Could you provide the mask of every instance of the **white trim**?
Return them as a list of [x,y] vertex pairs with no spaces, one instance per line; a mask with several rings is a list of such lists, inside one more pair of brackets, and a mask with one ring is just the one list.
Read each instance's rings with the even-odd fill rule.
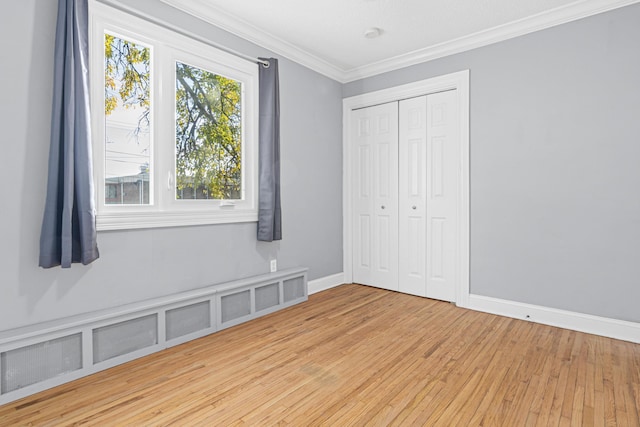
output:
[[521,19],[421,49],[391,58],[349,69],[339,67],[297,46],[255,26],[210,4],[203,0],[161,0],[166,4],[202,19],[222,29],[272,51],[335,80],[345,83],[391,71],[484,46],[609,11],[636,3],[640,0],[581,0]]
[[102,213],[97,216],[96,221],[97,230],[101,231],[168,227],[230,223],[251,222],[258,222],[258,215],[256,210],[245,210],[247,211],[232,212],[228,213],[217,211],[207,212],[203,211],[197,212],[181,212],[177,211],[169,212],[156,211],[142,212],[126,212],[118,213],[114,212]]
[[[362,108],[384,103],[390,102],[436,92],[454,89],[468,90],[469,86],[469,69],[431,78],[402,85],[350,97],[343,99],[343,109],[348,108],[349,110]],[[467,93],[466,99],[468,99]],[[349,117],[347,113],[346,117]]]
[[485,46],[552,27],[636,3],[640,0],[586,0],[576,2],[508,23],[491,28],[401,55],[345,71],[343,77],[344,82],[349,82],[395,70]]
[[640,343],[640,323],[630,322],[568,311],[489,297],[472,294],[469,298],[468,305],[462,307],[470,309],[533,322],[583,332],[636,343]]
[[332,275],[309,281],[308,284],[308,291],[309,295],[313,294],[333,288],[341,285],[345,283],[344,277],[344,273],[338,273]]
[[213,41],[188,30],[175,25],[170,22],[164,20],[151,17],[148,15],[140,12],[126,4],[116,2],[109,0],[96,0],[101,3],[120,11],[136,17],[150,22],[154,24],[174,32],[180,34],[236,56],[251,62],[261,64],[268,66],[270,62],[247,55],[219,44]]
[[458,72],[347,98],[343,99],[343,251],[344,281],[349,284],[353,281],[352,260],[352,227],[351,220],[352,214],[351,191],[352,184],[350,171],[351,167],[351,151],[349,147],[349,134],[351,115],[351,110],[447,90],[456,89],[458,93],[461,155],[459,201],[459,240],[458,245],[459,251],[456,262],[459,275],[456,279],[455,304],[462,306],[467,305],[469,293],[469,152],[469,69]]
[[317,56],[287,41],[275,36],[252,25],[244,20],[221,9],[203,0],[161,0],[162,2],[216,26],[230,33],[249,41],[311,69],[330,78],[344,83],[344,70]]

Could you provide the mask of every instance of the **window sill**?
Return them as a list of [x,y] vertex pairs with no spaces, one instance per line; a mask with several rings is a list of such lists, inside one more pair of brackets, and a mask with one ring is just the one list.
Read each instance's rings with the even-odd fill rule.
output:
[[189,226],[219,224],[231,223],[252,222],[258,221],[258,215],[256,210],[248,210],[244,211],[222,212],[149,212],[107,213],[98,214],[96,220],[97,231],[155,228]]

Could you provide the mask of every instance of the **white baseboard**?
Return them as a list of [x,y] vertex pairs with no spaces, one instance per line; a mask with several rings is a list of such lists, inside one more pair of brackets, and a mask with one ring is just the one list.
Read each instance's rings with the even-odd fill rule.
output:
[[470,294],[468,304],[465,308],[534,322],[592,334],[638,343],[640,343],[640,323],[631,322],[568,311],[489,297]]
[[344,273],[339,273],[309,281],[308,284],[308,291],[309,295],[319,292],[341,285],[345,283],[344,278]]

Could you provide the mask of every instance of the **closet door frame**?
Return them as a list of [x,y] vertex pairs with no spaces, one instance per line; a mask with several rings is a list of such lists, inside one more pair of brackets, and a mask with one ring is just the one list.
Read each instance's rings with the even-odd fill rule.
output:
[[351,172],[352,153],[350,141],[351,111],[353,110],[454,89],[457,95],[458,107],[459,140],[461,157],[459,168],[458,217],[456,251],[455,304],[461,307],[469,307],[469,283],[469,69],[458,72],[347,98],[343,99],[343,227],[344,281],[351,284],[353,276],[352,183]]

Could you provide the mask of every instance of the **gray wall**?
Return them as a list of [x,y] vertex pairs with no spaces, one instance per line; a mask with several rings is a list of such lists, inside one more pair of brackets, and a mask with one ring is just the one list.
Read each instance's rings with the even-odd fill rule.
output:
[[624,8],[489,46],[344,85],[343,97],[355,95],[465,69],[470,69],[470,219],[471,293],[625,320],[640,322],[640,129],[640,4]]
[[[0,40],[3,58],[0,76],[3,86],[0,102],[0,123],[3,151],[0,166],[3,199],[0,211],[0,330],[6,329],[160,296],[235,279],[268,272],[270,257],[277,257],[279,268],[306,266],[312,279],[342,272],[342,175],[341,84],[284,59],[280,59],[283,232],[283,241],[275,243],[257,243],[255,223],[110,232],[99,232],[100,259],[90,266],[74,265],[70,270],[37,268],[39,234],[45,195],[52,92],[53,49],[57,1],[24,0],[4,4],[0,16]],[[128,2],[144,11],[190,29],[249,55],[270,56],[268,51],[171,9],[159,1],[137,0]]]
[[[4,57],[0,78],[4,85],[0,107],[3,150],[0,175],[4,196],[0,208],[0,330],[160,296],[268,271],[268,260],[277,255],[280,267],[309,266],[311,279],[342,272],[341,129],[341,98],[464,69],[471,69],[471,285],[473,293],[614,318],[640,322],[640,249],[640,119],[640,4],[479,49],[340,86],[334,81],[281,58],[283,242],[257,243],[254,224],[223,225],[99,233],[101,258],[91,266],[44,270],[37,267],[39,232],[43,207],[50,124],[52,52],[55,22],[55,1],[25,0],[4,5],[0,20],[0,47]],[[129,3],[250,55],[270,55],[262,49],[151,0],[135,0]]]

